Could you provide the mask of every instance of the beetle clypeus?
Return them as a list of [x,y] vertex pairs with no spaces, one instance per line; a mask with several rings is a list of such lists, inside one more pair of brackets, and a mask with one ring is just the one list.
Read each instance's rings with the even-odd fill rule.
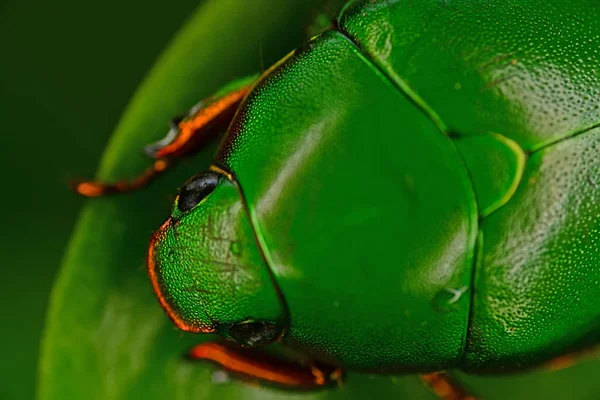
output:
[[[201,146],[218,128],[230,125],[210,170],[194,176],[181,188],[168,221],[154,234],[148,253],[148,273],[161,304],[178,327],[191,332],[218,332],[228,344],[205,343],[191,350],[190,357],[214,360],[230,370],[286,386],[306,388],[339,381],[342,371],[357,370],[384,373],[430,373],[455,368],[475,373],[517,371],[588,349],[597,344],[600,331],[599,201],[600,93],[600,4],[595,0],[527,0],[474,2],[433,0],[350,1],[331,27],[260,76],[237,81],[175,123],[168,138],[148,149],[159,160],[137,181],[114,184],[81,183],[77,191],[90,196],[137,188],[175,159]],[[277,342],[301,355],[308,363],[288,363],[249,350]],[[424,380],[433,385],[444,384],[447,398],[469,397],[442,375],[430,374]]]

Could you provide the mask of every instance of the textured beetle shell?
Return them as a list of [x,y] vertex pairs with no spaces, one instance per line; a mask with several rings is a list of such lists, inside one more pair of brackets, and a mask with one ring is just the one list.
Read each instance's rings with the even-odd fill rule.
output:
[[[600,334],[599,176],[597,148],[600,140],[600,4],[594,0],[460,1],[400,0],[353,2],[342,11],[334,30],[323,34],[270,71],[242,106],[215,160],[233,172],[243,190],[257,235],[290,309],[291,321],[288,343],[326,361],[357,369],[425,371],[453,367],[474,371],[517,370],[596,343]],[[465,137],[498,137],[509,178],[475,172],[492,168],[491,161],[469,157],[458,143]],[[497,203],[488,216],[477,202],[493,185]],[[432,259],[417,254],[420,247],[431,249]],[[494,185],[494,179],[510,179],[516,184]],[[371,96],[371,85],[377,85],[382,96]],[[419,214],[426,205],[434,220]],[[499,187],[512,187],[511,192],[497,192]],[[424,192],[436,199],[419,198]]]

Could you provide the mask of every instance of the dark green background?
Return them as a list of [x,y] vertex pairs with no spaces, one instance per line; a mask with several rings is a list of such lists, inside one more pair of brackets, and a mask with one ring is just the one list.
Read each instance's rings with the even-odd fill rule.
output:
[[143,0],[85,2],[70,0],[3,0],[0,4],[0,136],[2,183],[1,207],[3,211],[0,278],[1,313],[0,340],[2,351],[0,366],[0,399],[31,399],[34,395],[39,342],[49,293],[75,220],[84,201],[68,191],[67,182],[72,178],[93,176],[107,141],[129,99],[160,53],[186,18],[199,4],[199,0],[182,0],[168,3]]

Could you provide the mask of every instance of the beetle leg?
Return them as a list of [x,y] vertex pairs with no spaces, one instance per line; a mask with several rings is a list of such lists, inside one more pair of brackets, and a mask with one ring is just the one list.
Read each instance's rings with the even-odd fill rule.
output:
[[131,191],[143,187],[161,173],[166,170],[169,165],[169,161],[165,159],[159,159],[154,162],[152,166],[145,170],[142,174],[131,180],[123,180],[112,183],[107,183],[95,181],[87,181],[75,182],[72,186],[75,192],[86,197],[100,197],[108,194]]
[[548,362],[545,366],[548,370],[555,371],[570,367],[576,364],[581,360],[600,356],[600,346],[592,346],[591,348],[587,348],[560,356],[553,359]]
[[148,155],[157,159],[180,157],[201,149],[209,140],[213,139],[228,126],[241,102],[248,93],[251,85],[246,85],[229,92],[219,97],[202,102],[192,108],[187,116],[174,119],[171,123],[171,129],[163,140],[146,146],[145,150]]
[[475,400],[476,398],[458,382],[447,374],[445,373],[432,373],[428,374],[420,375],[421,379],[440,399],[447,400]]
[[248,93],[256,77],[241,79],[231,84],[225,92],[208,99],[193,107],[186,116],[174,119],[171,123],[171,127],[165,139],[147,146],[145,150],[147,154],[157,160],[149,168],[134,179],[109,183],[93,181],[85,181],[73,183],[73,189],[78,193],[87,197],[99,197],[107,194],[131,191],[143,187],[163,172],[178,159],[200,150],[210,141],[218,137],[228,126],[242,101]]
[[189,358],[195,360],[206,360],[211,361],[244,380],[255,382],[264,383],[286,389],[299,390],[313,390],[336,384],[341,384],[342,376],[341,370],[337,368],[316,364],[304,366],[269,355],[260,350],[229,346],[213,342],[208,342],[193,347],[188,354]]

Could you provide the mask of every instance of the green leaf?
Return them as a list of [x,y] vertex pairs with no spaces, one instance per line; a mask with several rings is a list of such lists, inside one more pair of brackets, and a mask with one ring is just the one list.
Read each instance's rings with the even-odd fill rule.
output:
[[[342,388],[308,394],[296,394],[251,386],[235,381],[220,383],[213,379],[216,367],[203,363],[186,361],[182,356],[190,347],[210,337],[180,333],[174,328],[158,304],[147,278],[145,256],[150,234],[166,219],[177,188],[189,176],[208,167],[215,148],[214,144],[193,159],[183,163],[151,186],[136,193],[90,200],[83,211],[70,243],[61,272],[53,291],[40,363],[38,396],[40,400],[91,399],[244,399],[248,398],[277,399],[283,398],[360,399],[372,397],[410,399],[434,399],[415,376],[387,377],[351,374]],[[105,154],[98,177],[107,181],[135,176],[151,163],[140,153],[143,146],[165,136],[168,121],[231,80],[264,69],[305,40],[305,29],[320,12],[320,7],[332,0],[251,0],[209,0],[201,6],[159,60],[132,100],[119,125]],[[512,391],[506,379],[486,379],[473,381],[480,393],[490,394],[488,398],[503,398],[508,395],[528,399],[533,393],[522,384]]]

